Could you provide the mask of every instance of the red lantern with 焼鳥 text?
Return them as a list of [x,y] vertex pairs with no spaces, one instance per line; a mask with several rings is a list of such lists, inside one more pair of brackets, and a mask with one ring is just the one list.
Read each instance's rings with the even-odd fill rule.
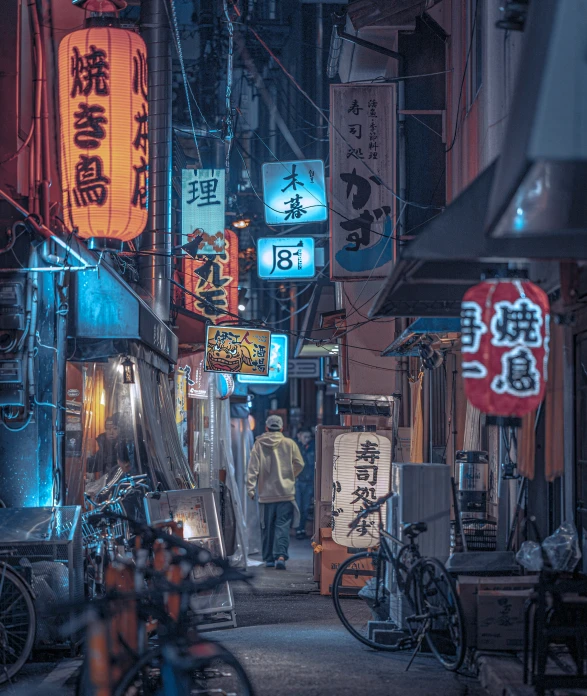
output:
[[61,170],[65,219],[71,228],[76,228],[81,238],[90,239],[91,248],[106,248],[120,251],[124,242],[132,240],[143,232],[147,222],[149,145],[148,140],[147,60],[145,43],[137,33],[122,28],[94,26],[65,35],[59,46],[59,96],[61,129]]
[[471,404],[482,412],[488,414],[488,421],[511,425],[518,424],[520,418],[538,407],[545,394],[549,345],[549,303],[545,292],[531,282],[524,280],[498,280],[483,282],[471,288],[465,293],[461,306],[462,371],[466,395]]

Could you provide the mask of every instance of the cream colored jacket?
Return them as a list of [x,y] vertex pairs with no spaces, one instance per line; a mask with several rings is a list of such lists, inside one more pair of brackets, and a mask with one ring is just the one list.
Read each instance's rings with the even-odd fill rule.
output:
[[250,455],[247,474],[247,490],[250,496],[258,486],[258,498],[260,503],[269,503],[295,500],[295,480],[304,467],[304,461],[297,444],[291,439],[287,438],[280,432],[267,432],[257,438]]

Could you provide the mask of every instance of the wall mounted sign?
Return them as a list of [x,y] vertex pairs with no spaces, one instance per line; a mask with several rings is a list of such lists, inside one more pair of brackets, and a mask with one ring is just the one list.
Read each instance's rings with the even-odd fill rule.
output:
[[225,219],[225,169],[183,169],[182,174],[182,240],[184,244],[191,241],[190,237],[196,233],[203,238],[197,253],[209,255],[220,254],[224,251]]
[[330,108],[334,128],[330,128],[332,212],[330,219],[331,253],[331,279],[340,281],[367,278],[386,278],[390,271],[394,248],[393,237],[395,210],[395,134],[394,86],[390,85],[365,85],[341,84],[331,86]]
[[320,358],[293,358],[288,361],[288,370],[290,378],[302,378],[320,379]]
[[314,241],[312,237],[271,237],[258,239],[257,262],[258,276],[263,279],[274,280],[282,280],[286,279],[293,280],[313,278],[315,274]]
[[264,377],[247,374],[239,374],[237,378],[239,382],[249,384],[284,384],[287,382],[288,366],[288,339],[287,335],[273,334],[271,336],[269,366],[269,371],[268,376]]
[[269,371],[269,351],[272,333],[268,330],[227,326],[207,326],[205,370],[210,372],[233,373],[267,376]]
[[134,239],[144,230],[147,220],[149,147],[148,142],[147,60],[145,43],[137,33],[119,28],[93,27],[67,34],[60,43],[58,55],[61,134],[61,169],[65,218],[70,228],[77,228],[80,237],[109,239],[111,248],[121,248],[123,242]]
[[298,161],[264,163],[262,169],[265,218],[266,223],[270,225],[284,225],[326,221],[328,217],[327,200],[325,186],[324,163],[320,160],[302,160]]
[[[349,525],[366,504],[371,504],[390,491],[391,453],[391,441],[372,432],[343,433],[334,440],[332,525],[334,541],[342,546],[356,548],[367,548],[379,544],[379,537],[377,515],[371,515],[361,521],[358,527],[348,537]],[[383,513],[385,520],[385,507]]]
[[537,408],[543,400],[546,387],[550,332],[550,319],[548,298],[544,291],[529,281],[515,280],[484,281],[465,292],[461,307],[462,374],[464,381],[466,394],[471,404],[486,414],[508,418],[519,418]]
[[224,249],[222,253],[198,255],[194,260],[186,256],[184,260],[184,285],[191,294],[185,294],[185,305],[188,310],[205,317],[215,323],[222,323],[231,320],[238,310],[238,280],[239,276],[238,237],[234,232],[227,230],[223,239]]

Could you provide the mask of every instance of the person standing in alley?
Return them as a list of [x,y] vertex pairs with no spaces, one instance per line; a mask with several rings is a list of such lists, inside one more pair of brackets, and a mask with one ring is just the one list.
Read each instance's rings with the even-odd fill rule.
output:
[[298,444],[304,460],[304,469],[298,477],[296,483],[296,500],[300,514],[300,522],[296,532],[296,538],[301,539],[306,539],[306,523],[313,499],[314,493],[315,451],[315,443],[311,431],[307,429],[303,429],[298,432],[297,436]]
[[247,474],[247,489],[249,496],[253,499],[257,488],[260,508],[263,559],[267,567],[285,570],[288,557],[289,532],[294,516],[294,508],[296,479],[304,468],[304,461],[297,444],[291,439],[283,436],[283,421],[279,415],[270,415],[266,421],[266,432],[257,438],[250,455]]

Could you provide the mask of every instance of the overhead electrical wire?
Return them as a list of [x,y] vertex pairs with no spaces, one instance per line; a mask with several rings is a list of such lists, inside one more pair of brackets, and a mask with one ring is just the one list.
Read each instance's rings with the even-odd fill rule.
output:
[[[331,127],[334,132],[350,147],[353,147],[348,141],[343,134],[325,114],[325,110],[318,106],[315,102],[299,84],[293,76],[285,67],[281,61],[252,27],[248,24],[248,29],[281,69],[292,83],[309,102],[320,115]],[[390,187],[370,166],[366,161],[361,160],[363,164],[366,168],[373,176],[377,176],[382,185],[400,202],[420,209],[429,210],[431,209],[436,210],[443,209],[436,206],[427,205],[405,200]]]
[[461,104],[469,62],[471,55],[479,7],[479,0],[476,0],[473,20],[472,23],[468,49],[462,78],[460,88],[455,119],[455,128],[452,140],[450,146],[445,150],[445,154],[448,154],[453,148],[456,142],[459,126],[459,117]]
[[175,43],[181,69],[182,77],[186,94],[186,99],[193,138],[200,163],[202,160],[196,133],[195,125],[188,90],[188,84],[187,75],[184,62],[180,36],[179,31],[175,6],[175,0],[169,0],[172,18],[170,15],[166,0],[163,3],[168,19],[169,24]]

